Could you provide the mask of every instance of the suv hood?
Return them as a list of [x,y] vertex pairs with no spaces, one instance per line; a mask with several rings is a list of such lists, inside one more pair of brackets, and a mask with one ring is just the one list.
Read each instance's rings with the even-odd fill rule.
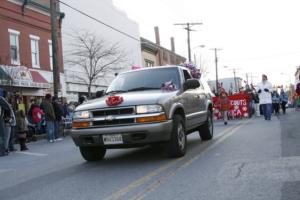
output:
[[177,96],[175,95],[180,91],[175,91],[171,92],[158,90],[149,90],[145,91],[139,91],[124,93],[118,93],[114,95],[117,96],[122,96],[124,101],[120,104],[116,106],[108,106],[106,103],[106,99],[111,95],[106,95],[100,98],[95,99],[91,101],[89,101],[81,105],[76,108],[76,111],[84,110],[88,110],[101,109],[111,107],[122,107],[140,105],[161,104],[170,99]]

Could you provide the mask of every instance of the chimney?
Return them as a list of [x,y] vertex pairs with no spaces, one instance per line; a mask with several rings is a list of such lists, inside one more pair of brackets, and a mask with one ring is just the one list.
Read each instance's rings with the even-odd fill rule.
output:
[[175,52],[175,46],[174,41],[174,37],[171,37],[171,51],[174,52]]
[[154,28],[155,32],[155,37],[157,46],[158,45],[160,45],[160,40],[159,29],[156,25]]

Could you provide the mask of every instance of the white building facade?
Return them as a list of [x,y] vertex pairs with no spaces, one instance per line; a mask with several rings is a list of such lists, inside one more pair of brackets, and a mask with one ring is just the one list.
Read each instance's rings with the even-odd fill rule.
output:
[[[68,51],[72,40],[69,35],[79,31],[84,32],[88,31],[89,32],[95,34],[109,46],[117,43],[121,50],[126,55],[125,62],[120,66],[116,66],[119,70],[103,74],[92,86],[91,91],[93,94],[97,91],[106,89],[115,76],[115,73],[130,70],[132,66],[141,66],[141,53],[139,27],[137,23],[127,17],[126,13],[125,13],[114,6],[112,0],[75,0],[77,1],[69,0],[65,0],[64,2],[98,20],[118,30],[115,30],[80,13],[61,3],[61,11],[65,13],[65,17],[63,23],[62,35],[64,55],[64,60],[68,60]],[[79,95],[87,93],[87,85],[82,81],[78,80],[77,76],[84,77],[86,76],[81,67],[76,67],[64,62],[65,72],[65,77],[67,94],[66,96],[68,101],[77,101],[79,96]]]

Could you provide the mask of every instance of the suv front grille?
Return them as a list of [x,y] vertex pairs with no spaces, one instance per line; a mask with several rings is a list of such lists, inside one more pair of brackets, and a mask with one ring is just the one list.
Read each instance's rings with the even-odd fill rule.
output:
[[[135,123],[135,119],[134,118],[116,119],[115,118],[115,117],[124,116],[122,117],[126,116],[130,117],[130,116],[135,114],[135,112],[134,107],[128,107],[124,108],[111,108],[93,111],[92,110],[93,118],[97,121],[93,121],[93,126],[96,127],[104,127],[116,125],[126,125]],[[97,118],[102,118],[101,120],[97,120]]]
[[128,108],[122,108],[112,109],[108,109],[93,111],[92,114],[93,112],[93,117],[104,117],[112,115],[125,115],[134,114],[134,108],[132,107]]
[[133,119],[118,119],[120,120],[115,120],[107,121],[109,120],[99,121],[95,121],[93,122],[93,126],[105,126],[118,125],[122,125],[131,124],[135,122],[135,120]]

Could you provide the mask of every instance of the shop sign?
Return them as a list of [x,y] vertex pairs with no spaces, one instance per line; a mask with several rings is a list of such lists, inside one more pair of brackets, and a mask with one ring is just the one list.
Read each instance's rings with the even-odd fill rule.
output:
[[48,83],[41,83],[33,82],[33,80],[30,72],[28,68],[23,66],[14,67],[10,66],[2,66],[2,67],[8,74],[13,80],[12,84],[10,81],[4,80],[0,80],[0,83],[3,85],[8,85],[17,87],[21,87],[40,88],[50,88],[50,84]]
[[26,80],[14,80],[13,82],[13,86],[22,87],[26,87],[41,88],[49,88],[50,86],[50,84],[48,83],[38,83]]

